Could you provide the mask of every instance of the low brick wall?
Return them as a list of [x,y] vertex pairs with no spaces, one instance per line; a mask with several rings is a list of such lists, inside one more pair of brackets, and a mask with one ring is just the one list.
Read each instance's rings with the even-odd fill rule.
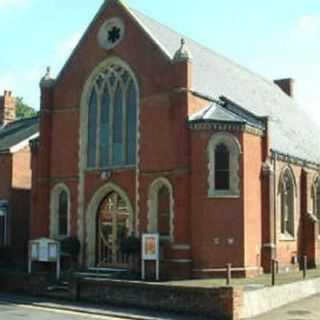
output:
[[268,312],[274,309],[282,306],[308,297],[320,293],[320,278],[308,280],[292,283],[293,284],[282,285],[255,290],[249,291],[245,291],[243,294],[243,304],[241,308],[240,315],[240,319],[249,319],[252,317]]
[[238,320],[240,315],[240,308],[242,304],[242,290],[230,287],[214,288],[202,288],[175,286],[161,284],[97,279],[79,279],[74,283],[73,290],[76,297],[82,301],[94,302],[94,303],[136,307],[173,312],[185,313],[205,316],[214,319]]
[[46,276],[45,274],[28,275],[24,273],[9,273],[0,271],[0,292],[21,293],[29,294],[34,295],[40,295],[44,292],[47,285]]

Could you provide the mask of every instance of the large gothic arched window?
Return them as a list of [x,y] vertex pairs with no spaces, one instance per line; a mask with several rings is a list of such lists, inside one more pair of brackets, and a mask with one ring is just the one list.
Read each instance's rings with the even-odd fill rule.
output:
[[138,96],[136,84],[128,70],[117,64],[111,64],[103,71],[99,73],[95,80],[89,96],[87,146],[87,167],[92,168],[101,168],[125,166],[136,164],[137,127],[137,112]]

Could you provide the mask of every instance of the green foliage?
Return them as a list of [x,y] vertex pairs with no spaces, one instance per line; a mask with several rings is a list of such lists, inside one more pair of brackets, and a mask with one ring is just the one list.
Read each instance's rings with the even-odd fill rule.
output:
[[79,254],[80,250],[80,243],[78,239],[74,237],[68,237],[61,240],[61,248],[62,254],[66,254],[70,256],[74,259],[76,259]]
[[140,252],[141,248],[141,240],[133,235],[132,235],[127,238],[122,240],[121,244],[120,242],[121,251],[125,254],[129,256],[130,255],[138,254]]
[[17,119],[28,118],[33,117],[37,115],[37,112],[31,107],[25,103],[24,102],[22,97],[17,97],[16,100],[16,115]]

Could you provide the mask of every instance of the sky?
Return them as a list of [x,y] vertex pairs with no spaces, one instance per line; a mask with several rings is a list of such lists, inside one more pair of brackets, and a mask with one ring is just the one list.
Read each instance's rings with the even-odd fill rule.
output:
[[[220,53],[269,79],[275,79],[291,77],[295,79],[295,97],[311,117],[320,125],[320,0],[270,0],[266,1],[248,0],[163,0],[159,1],[143,0],[126,0],[127,5],[148,15],[208,47]],[[25,102],[39,109],[39,81],[47,66],[51,66],[53,76],[57,75],[104,0],[0,0],[0,94],[6,89],[12,90],[14,95],[23,97]]]

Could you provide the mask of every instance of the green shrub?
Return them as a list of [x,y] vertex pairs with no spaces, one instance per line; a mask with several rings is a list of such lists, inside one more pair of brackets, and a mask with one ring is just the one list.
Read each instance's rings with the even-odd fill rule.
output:
[[70,256],[73,260],[76,260],[79,254],[80,250],[80,244],[79,240],[75,237],[68,237],[61,240],[61,254],[64,255]]
[[122,253],[128,256],[133,255],[140,253],[141,247],[141,240],[133,235],[132,235],[127,238],[121,241],[120,246]]

